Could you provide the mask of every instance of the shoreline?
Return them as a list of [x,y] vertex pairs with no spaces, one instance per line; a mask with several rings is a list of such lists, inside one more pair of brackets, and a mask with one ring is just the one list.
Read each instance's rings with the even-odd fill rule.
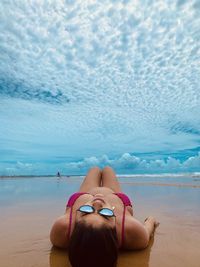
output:
[[[127,178],[136,177],[136,178],[143,177],[183,177],[187,176],[194,177],[199,177],[200,179],[200,172],[176,172],[169,173],[163,172],[165,173],[142,173],[124,174],[117,174],[116,172],[116,176],[120,178],[123,177]],[[21,178],[28,177],[26,178],[41,177],[55,177],[59,178],[66,177],[84,177],[86,176],[86,172],[85,174],[61,174],[60,177],[55,174],[56,175],[51,174],[39,175],[0,175],[0,179],[3,178]]]

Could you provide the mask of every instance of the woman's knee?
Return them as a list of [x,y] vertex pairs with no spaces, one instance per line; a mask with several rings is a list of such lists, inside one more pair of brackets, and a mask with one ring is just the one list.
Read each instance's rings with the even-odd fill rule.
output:
[[95,166],[91,168],[90,167],[89,171],[101,172],[101,169],[97,166]]
[[105,166],[102,170],[102,172],[113,172],[114,174],[114,172],[113,168],[109,166]]

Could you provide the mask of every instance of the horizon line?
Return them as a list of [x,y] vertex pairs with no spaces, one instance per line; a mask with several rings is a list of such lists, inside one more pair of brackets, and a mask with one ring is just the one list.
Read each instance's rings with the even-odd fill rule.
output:
[[[120,177],[119,178],[123,177],[138,176],[171,176],[169,175],[178,176],[183,176],[187,175],[200,176],[200,171],[198,172],[191,172],[187,171],[189,172],[175,172],[167,173],[169,172],[157,173],[141,173],[123,174],[117,174],[116,172],[116,176]],[[86,176],[87,174],[87,173],[85,174],[62,174],[59,176],[58,176],[55,174],[44,174],[32,175],[28,174],[18,175],[0,175],[0,178],[15,177],[51,177],[55,177],[60,178],[64,177],[79,176],[79,177]]]

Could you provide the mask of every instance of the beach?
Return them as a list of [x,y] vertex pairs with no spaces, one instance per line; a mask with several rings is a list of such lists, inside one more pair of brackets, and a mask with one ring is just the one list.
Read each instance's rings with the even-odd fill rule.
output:
[[[121,252],[118,261],[118,266],[125,267],[135,266],[140,267],[199,267],[200,233],[200,177],[191,175],[179,176],[133,176],[120,176],[119,178],[123,191],[129,195],[133,202],[134,208],[134,216],[142,222],[148,215],[153,215],[160,223],[147,249],[141,251],[129,252]],[[64,213],[66,202],[70,194],[78,190],[83,177],[73,176],[68,177],[4,177],[0,178],[0,245],[0,266],[3,267],[63,267],[70,267],[66,251],[53,248],[49,240],[49,233],[53,223],[56,218]]]

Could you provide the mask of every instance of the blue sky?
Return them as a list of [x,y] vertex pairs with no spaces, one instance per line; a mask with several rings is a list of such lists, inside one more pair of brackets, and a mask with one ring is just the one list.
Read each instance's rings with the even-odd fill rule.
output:
[[200,171],[200,8],[199,1],[127,1],[95,1],[91,0],[81,1],[54,1],[37,0],[33,1],[1,1],[0,6],[0,169],[0,175],[41,174],[54,174],[57,170],[71,174],[85,173],[91,166],[97,165],[101,167],[109,164],[119,173],[151,173]]

